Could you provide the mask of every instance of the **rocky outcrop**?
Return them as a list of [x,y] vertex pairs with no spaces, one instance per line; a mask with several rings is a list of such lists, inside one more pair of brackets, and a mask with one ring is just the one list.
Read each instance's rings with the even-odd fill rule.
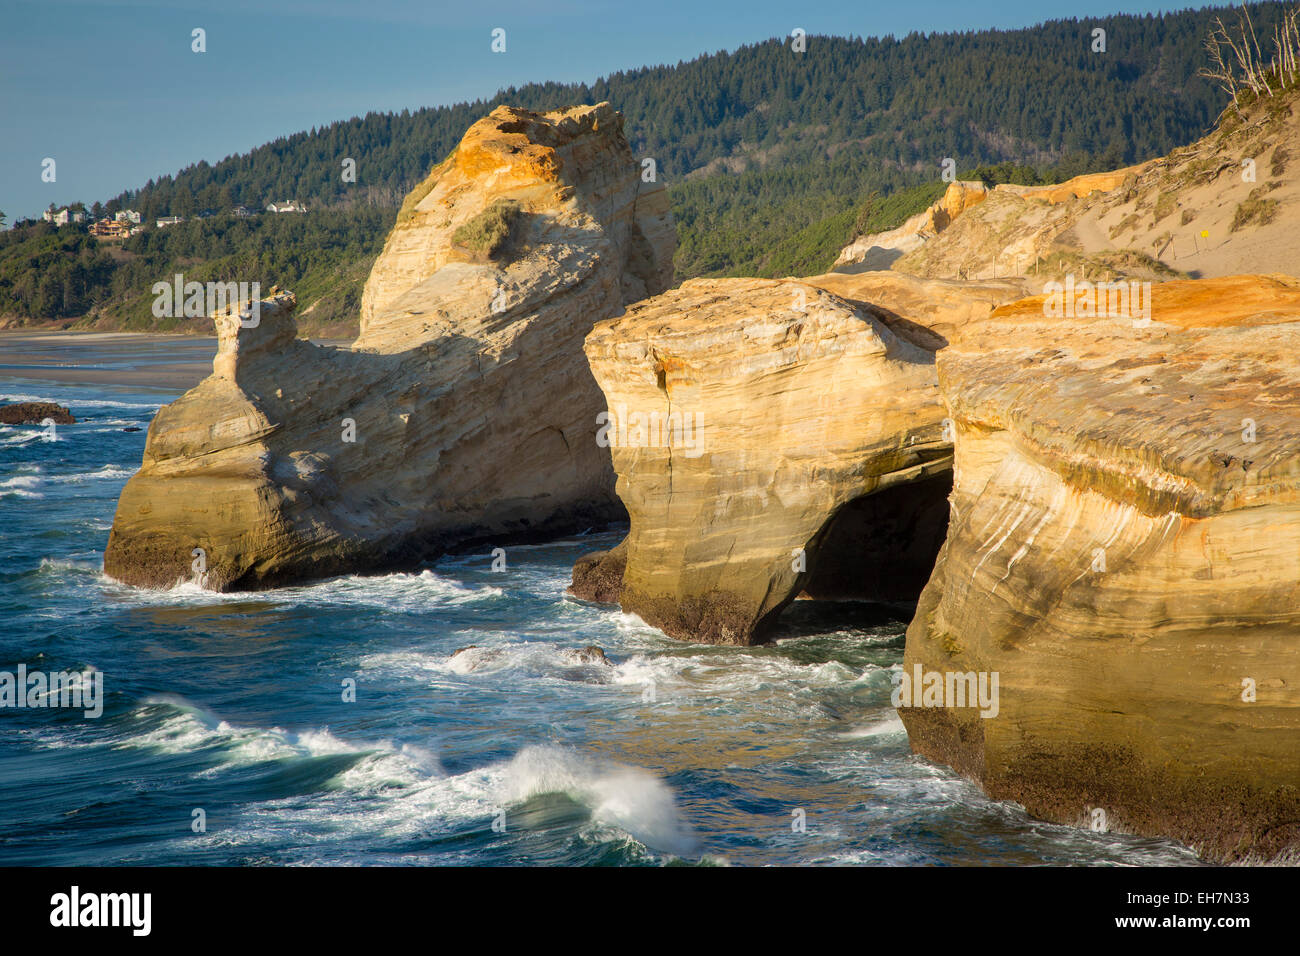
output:
[[1021,294],[1015,284],[928,283],[904,277],[834,276],[803,280],[720,279],[687,281],[680,288],[637,304],[620,317],[599,323],[587,338],[586,353],[607,401],[600,438],[611,445],[619,492],[630,516],[630,533],[619,549],[583,558],[575,569],[573,593],[595,601],[618,597],[623,608],[677,638],[742,645],[761,641],[779,611],[803,589],[819,596],[914,598],[932,566],[946,523],[951,446],[934,371],[934,351],[957,326]]
[[11,425],[39,425],[49,420],[57,424],[76,424],[76,419],[67,408],[52,402],[20,402],[0,407],[0,424]]
[[218,316],[219,349],[210,378],[158,413],[150,428],[142,468],[123,490],[105,556],[106,573],[132,584],[158,586],[193,577],[216,589],[255,588],[318,575],[413,564],[450,548],[563,533],[620,514],[608,452],[594,442],[596,412],[605,405],[581,351],[584,337],[596,320],[619,313],[625,304],[671,284],[672,224],[662,186],[642,183],[618,113],[605,104],[542,115],[502,106],[469,129],[459,147],[409,196],[365,287],[361,334],[351,349],[323,347],[295,338],[291,294],[261,302],[260,317]]
[[969,281],[921,278],[898,272],[877,271],[857,274],[829,273],[800,280],[846,299],[866,304],[893,326],[906,326],[906,334],[933,351],[947,345],[950,337],[955,335],[970,322],[987,317],[996,306],[1023,298],[1030,293],[1030,283],[1016,279]]
[[1191,276],[1218,277],[1249,272],[1300,275],[1300,238],[1291,224],[1300,209],[1300,182],[1295,178],[1296,144],[1300,139],[1300,104],[1294,91],[1263,98],[1226,117],[1216,130],[1199,141],[1157,159],[1115,171],[1080,176],[1058,186],[1025,187],[999,184],[978,204],[965,204],[941,231],[929,227],[924,215],[889,233],[859,237],[843,251],[835,268],[842,271],[886,268],[932,278],[1032,277],[1039,285],[1070,272],[1081,278],[1135,277],[1161,280]]
[[896,228],[884,232],[858,236],[841,251],[832,268],[839,271],[854,272],[890,269],[893,263],[907,253],[917,249],[944,230],[962,213],[985,199],[989,190],[981,181],[954,181],[949,185],[940,199]]
[[[912,260],[903,261],[904,257],[919,250],[946,230],[960,217],[992,196],[1002,200],[998,207],[1008,206],[1022,212],[1026,201],[1036,201],[1039,206],[1061,204],[1073,199],[1118,188],[1131,175],[1137,175],[1145,166],[1135,166],[1119,170],[1078,176],[1060,184],[1040,186],[999,184],[991,188],[980,181],[955,181],[950,183],[939,200],[898,227],[884,232],[858,236],[842,250],[832,268],[839,272],[862,272],[895,268],[905,271],[915,271]],[[945,272],[941,277],[963,277],[966,270],[975,277],[976,269]],[[1015,274],[1011,269],[993,275],[1009,276]],[[983,251],[995,253],[1003,250],[995,247]],[[923,274],[939,276],[939,272],[932,270]]]
[[915,750],[975,778],[994,798],[1016,800],[1041,819],[1179,839],[1215,861],[1263,858],[1300,850],[1300,493],[1300,371],[1293,346],[1300,329],[1300,283],[1284,277],[1240,276],[1215,280],[1154,285],[1149,318],[1075,308],[1067,319],[1041,297],[1025,299],[968,324],[938,356],[939,381],[955,427],[954,483],[948,537],[907,634],[904,674],[932,675],[997,674],[1001,700],[989,716],[943,693],[906,700],[900,711]]

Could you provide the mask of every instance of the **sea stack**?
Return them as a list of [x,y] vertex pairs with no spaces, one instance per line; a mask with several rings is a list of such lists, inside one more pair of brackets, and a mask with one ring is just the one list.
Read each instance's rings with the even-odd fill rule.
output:
[[150,427],[142,467],[122,492],[105,556],[106,573],[134,585],[165,586],[193,578],[213,589],[249,589],[338,573],[411,565],[457,546],[554,536],[621,515],[608,451],[595,443],[596,414],[605,406],[581,347],[594,322],[621,312],[625,304],[662,291],[671,284],[674,231],[662,184],[646,183],[622,132],[622,117],[606,103],[545,114],[501,106],[469,129],[456,149],[408,196],[363,292],[361,335],[350,349],[319,346],[297,338],[289,293],[262,302],[256,326],[234,314],[216,317],[220,342],[212,376],[158,413]]

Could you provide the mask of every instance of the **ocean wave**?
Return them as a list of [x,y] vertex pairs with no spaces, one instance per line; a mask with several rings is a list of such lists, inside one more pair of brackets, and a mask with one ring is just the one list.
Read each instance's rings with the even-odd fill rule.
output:
[[44,497],[42,493],[32,490],[41,486],[43,478],[33,475],[24,475],[7,479],[0,480],[0,496],[8,496],[37,499]]
[[131,714],[132,731],[113,742],[117,748],[149,748],[168,753],[191,753],[198,750],[215,749],[223,753],[220,767],[204,773],[209,776],[222,769],[270,761],[346,754],[382,759],[395,758],[398,764],[413,771],[394,774],[397,782],[410,782],[418,774],[441,773],[436,756],[430,751],[408,746],[399,747],[388,741],[349,743],[338,738],[325,727],[294,732],[278,728],[240,727],[218,717],[209,710],[178,695],[162,694],[146,697]]
[[99,575],[102,571],[102,559],[78,561],[71,558],[58,558],[42,557],[38,566],[40,571],[72,572],[80,574]]
[[562,793],[587,807],[596,823],[617,828],[651,849],[686,857],[695,850],[695,836],[681,818],[672,791],[663,780],[643,769],[603,760],[594,760],[568,750],[552,746],[530,746],[521,750],[509,764],[504,781],[507,802],[518,805],[543,794]]
[[88,399],[57,397],[29,394],[8,393],[0,395],[0,403],[33,402],[40,402],[58,404],[68,408],[76,415],[77,408],[116,408],[149,410],[155,412],[162,407],[162,403],[141,403],[102,399]]
[[6,445],[25,444],[35,441],[61,440],[57,438],[51,439],[43,429],[25,431],[9,434],[12,429],[5,428],[0,431],[0,444]]
[[564,794],[590,812],[589,837],[618,842],[631,838],[651,850],[681,856],[692,852],[696,838],[682,819],[669,786],[648,771],[547,745],[524,747],[512,758],[454,775],[447,775],[433,749],[388,740],[347,742],[324,727],[299,731],[232,725],[205,708],[174,694],[149,697],[139,704],[111,744],[116,749],[147,749],[176,754],[208,751],[220,755],[219,764],[194,775],[208,780],[229,771],[270,762],[345,755],[357,757],[305,803],[298,797],[263,802],[245,809],[238,843],[248,844],[292,831],[326,828],[335,836],[411,837],[479,824],[487,832],[495,819],[504,819],[508,828],[537,821],[526,804],[548,794]]
[[744,701],[768,714],[785,713],[807,716],[813,698],[829,689],[840,693],[881,692],[888,686],[890,669],[869,664],[859,668],[838,661],[802,662],[777,654],[713,648],[692,654],[660,646],[649,650],[625,646],[590,627],[571,645],[541,640],[519,640],[504,632],[458,631],[455,638],[466,645],[452,653],[419,647],[368,654],[359,659],[357,668],[391,679],[415,681],[431,687],[452,687],[465,682],[538,681],[558,687],[563,682],[626,688],[630,698],[651,705],[677,706]]
[[193,579],[179,580],[170,587],[154,589],[134,587],[106,576],[102,580],[103,587],[140,603],[154,605],[205,605],[255,600],[288,606],[354,606],[375,607],[394,612],[421,612],[437,606],[466,604],[500,597],[505,591],[494,587],[470,587],[425,570],[417,573],[398,573],[376,576],[351,575],[310,584],[253,591],[221,592],[205,588]]
[[471,674],[524,673],[536,677],[548,677],[592,683],[613,683],[617,669],[599,649],[565,647],[545,642],[524,642],[492,646],[467,646],[446,659],[443,665],[448,672],[463,675]]
[[135,469],[110,464],[106,464],[95,470],[61,475],[50,475],[45,480],[51,483],[80,483],[98,480],[118,480],[131,477],[135,473]]
[[842,732],[838,736],[847,739],[855,739],[906,736],[906,728],[895,711],[884,718],[866,725]]

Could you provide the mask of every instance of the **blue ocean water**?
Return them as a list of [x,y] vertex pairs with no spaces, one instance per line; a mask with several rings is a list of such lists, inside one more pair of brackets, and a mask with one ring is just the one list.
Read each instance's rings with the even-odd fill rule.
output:
[[[256,864],[666,864],[1196,864],[1191,852],[1171,842],[1045,824],[913,754],[890,702],[891,674],[901,663],[906,610],[796,602],[774,644],[748,650],[679,643],[612,608],[581,603],[563,595],[576,556],[617,541],[617,534],[593,534],[536,546],[507,547],[507,570],[493,573],[490,554],[463,554],[402,574],[347,577],[253,594],[220,595],[183,583],[163,592],[129,588],[103,576],[102,557],[118,494],[141,460],[146,427],[157,408],[177,393],[114,386],[52,384],[0,376],[0,401],[45,400],[66,404],[81,421],[46,441],[39,427],[0,427],[0,670],[102,672],[106,705],[100,718],[65,709],[0,709],[0,865]],[[591,644],[603,648],[607,661],[580,652]]]

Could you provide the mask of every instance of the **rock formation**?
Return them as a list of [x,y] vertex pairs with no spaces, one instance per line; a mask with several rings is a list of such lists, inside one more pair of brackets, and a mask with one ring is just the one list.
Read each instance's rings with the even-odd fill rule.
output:
[[20,402],[0,407],[0,424],[11,425],[40,425],[48,419],[57,424],[76,424],[76,419],[67,408],[53,402]]
[[158,413],[150,428],[142,468],[123,490],[105,556],[106,573],[132,584],[162,587],[194,576],[215,589],[246,589],[334,573],[409,565],[450,548],[562,533],[620,514],[608,452],[594,442],[596,412],[605,406],[583,356],[582,341],[594,322],[670,285],[673,230],[663,186],[642,183],[617,112],[602,104],[542,115],[503,106],[471,127],[456,150],[408,197],[364,290],[361,334],[351,349],[321,347],[295,338],[292,295],[283,293],[261,303],[260,317],[217,316],[219,347],[212,376]]
[[1213,860],[1265,858],[1300,847],[1300,376],[1293,346],[1300,332],[1300,282],[1285,277],[1240,276],[1154,285],[1149,322],[1116,314],[1049,317],[1058,304],[1028,298],[967,324],[938,356],[939,382],[956,428],[954,483],[948,537],[907,634],[904,674],[999,674],[1000,706],[989,718],[940,696],[899,708],[915,750],[975,778],[994,798],[1013,799],[1046,820],[1180,839]]
[[841,251],[832,269],[853,272],[889,269],[898,258],[918,248],[948,227],[956,217],[985,199],[988,193],[987,187],[980,181],[954,181],[949,185],[940,199],[896,228],[885,232],[859,236]]
[[697,280],[633,306],[622,316],[596,324],[585,347],[607,403],[603,438],[611,445],[619,492],[631,519],[627,540],[611,552],[587,556],[575,567],[573,593],[592,600],[613,600],[674,637],[741,645],[762,640],[769,622],[802,590],[819,595],[914,599],[932,566],[946,523],[951,449],[934,371],[934,352],[954,328],[1021,294],[1016,283],[962,284],[885,274],[790,280],[733,279]]
[[[1097,192],[1115,189],[1143,167],[1136,166],[1116,171],[1082,175],[1060,184],[1036,187],[1000,184],[991,189],[980,181],[953,181],[939,200],[895,229],[857,237],[842,250],[833,266],[834,271],[859,272],[890,269],[907,254],[920,249],[947,229],[960,217],[993,195],[1007,199],[1016,210],[1024,209],[1024,203],[1013,200],[1039,200],[1038,205],[1054,205]],[[905,264],[897,267],[908,272]],[[1004,270],[1002,276],[1011,274],[1009,270]]]
[[891,269],[921,276],[943,278],[1033,276],[1041,282],[1069,271],[1081,276],[1168,279],[1188,276],[1217,277],[1246,272],[1300,274],[1300,240],[1291,224],[1300,209],[1300,183],[1293,174],[1300,120],[1295,92],[1259,99],[1238,116],[1231,112],[1213,133],[1164,157],[1115,171],[1081,176],[1057,186],[1026,187],[1001,184],[983,194],[981,184],[953,183],[939,203],[890,232],[858,237],[843,250],[834,268],[839,271]]

